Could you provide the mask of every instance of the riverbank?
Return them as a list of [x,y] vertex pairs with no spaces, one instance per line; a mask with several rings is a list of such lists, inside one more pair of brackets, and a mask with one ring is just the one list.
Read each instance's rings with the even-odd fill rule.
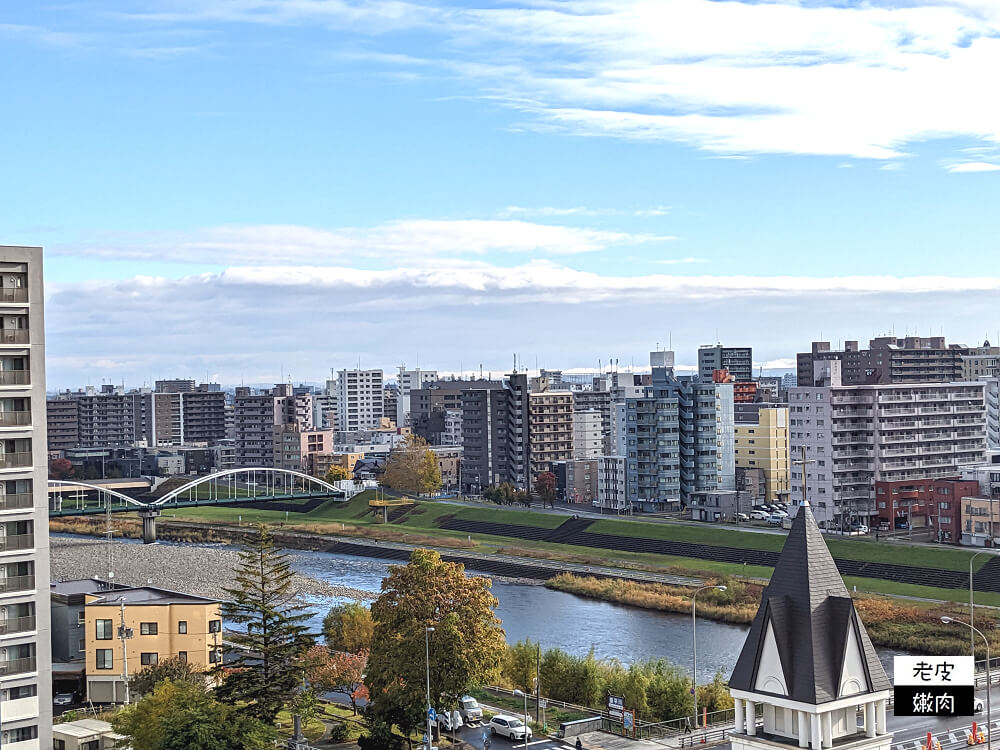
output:
[[[151,585],[215,599],[226,598],[224,589],[236,587],[234,570],[238,562],[238,551],[212,544],[196,545],[148,545],[115,543],[113,554],[113,565],[116,583],[135,586]],[[54,581],[96,577],[107,578],[107,545],[100,539],[75,539],[55,536],[50,538],[51,576]],[[375,594],[355,588],[330,583],[296,572],[292,578],[292,591],[297,598],[349,598],[371,601]]]
[[[855,606],[875,646],[917,653],[932,654],[963,653],[968,647],[967,630],[953,625],[945,625],[939,619],[944,615],[967,616],[968,611],[949,603],[925,602],[907,602],[864,594],[854,594]],[[547,582],[546,587],[592,599],[662,612],[689,614],[691,610],[690,589],[631,581],[599,579],[563,574]],[[763,585],[722,578],[712,582],[728,586],[726,591],[704,590],[698,600],[698,618],[748,626],[759,607]],[[990,637],[991,649],[1000,646],[1000,634],[995,630],[998,620],[992,609],[976,609],[975,620]]]

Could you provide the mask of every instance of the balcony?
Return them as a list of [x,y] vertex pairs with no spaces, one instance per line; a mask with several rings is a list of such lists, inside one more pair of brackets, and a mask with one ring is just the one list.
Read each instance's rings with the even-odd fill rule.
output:
[[0,552],[31,549],[34,547],[34,534],[15,534],[13,535],[0,536]]
[[20,576],[14,576],[0,577],[0,594],[14,593],[34,590],[35,586],[35,575],[22,575]]
[[30,371],[26,370],[0,370],[0,386],[23,385],[30,385]]
[[10,676],[18,674],[34,672],[37,671],[37,662],[36,657],[25,657],[18,659],[14,659],[6,661],[0,661],[0,676]]
[[0,287],[0,302],[5,303],[24,303],[28,302],[28,289],[23,287]]
[[31,411],[0,411],[0,427],[22,427],[31,425]]
[[36,628],[36,617],[33,615],[24,615],[26,616],[15,617],[4,620],[0,620],[0,636],[11,635],[20,633],[33,632]]
[[15,329],[4,329],[0,330],[0,344],[11,345],[25,345],[30,343],[30,329]]
[[10,494],[0,494],[0,511],[9,510],[14,510],[29,509],[33,507],[34,501],[32,493],[12,493]]
[[23,468],[33,466],[33,454],[30,452],[13,452],[9,453],[0,454],[0,469]]

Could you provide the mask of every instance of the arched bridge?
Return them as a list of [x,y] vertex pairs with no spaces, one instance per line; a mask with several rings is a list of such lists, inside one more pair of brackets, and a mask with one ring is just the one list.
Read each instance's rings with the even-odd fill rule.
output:
[[94,483],[72,480],[49,480],[49,517],[73,516],[137,511],[143,521],[144,542],[155,542],[155,519],[164,509],[184,507],[266,503],[274,503],[279,510],[282,502],[335,499],[345,501],[364,488],[350,480],[333,484],[298,471],[286,469],[250,467],[226,470],[196,478],[160,496],[131,496],[120,490]]

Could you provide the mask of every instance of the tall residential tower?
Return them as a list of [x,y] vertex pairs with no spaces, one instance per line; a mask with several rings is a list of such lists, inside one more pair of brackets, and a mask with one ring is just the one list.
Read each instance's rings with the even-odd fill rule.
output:
[[0,631],[0,698],[3,746],[35,750],[52,747],[52,711],[47,490],[47,469],[42,248],[4,247],[0,247],[0,431],[0,603],[4,626]]

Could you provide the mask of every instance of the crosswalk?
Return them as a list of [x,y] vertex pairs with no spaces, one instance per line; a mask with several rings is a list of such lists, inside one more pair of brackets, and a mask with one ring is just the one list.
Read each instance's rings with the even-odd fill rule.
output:
[[[934,743],[940,743],[942,749],[960,747],[968,747],[968,741],[971,734],[971,721],[969,725],[931,734]],[[919,737],[898,742],[892,745],[892,750],[923,750],[926,743],[926,734]],[[995,721],[992,725],[992,733],[997,737],[1000,732],[1000,722]],[[977,725],[982,731],[986,733],[986,723]]]

